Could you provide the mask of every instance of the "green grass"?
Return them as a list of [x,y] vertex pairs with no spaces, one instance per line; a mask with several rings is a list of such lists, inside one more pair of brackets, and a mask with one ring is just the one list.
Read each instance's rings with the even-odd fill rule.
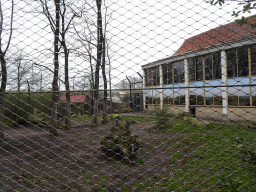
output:
[[[173,118],[170,123],[160,128],[151,129],[150,132],[169,135],[169,139],[159,139],[151,142],[160,146],[167,143],[168,147],[164,151],[169,154],[170,167],[171,165],[173,172],[167,175],[163,174],[136,181],[130,186],[122,187],[122,191],[144,191],[150,189],[150,191],[187,191],[191,190],[206,191],[256,191],[256,172],[251,172],[247,169],[248,164],[242,160],[241,154],[238,148],[237,137],[244,138],[244,142],[249,142],[256,138],[256,131],[248,129],[247,128],[249,124],[227,123],[211,123],[205,126],[204,122],[185,117],[183,118]],[[256,142],[254,148],[256,151]]]
[[[81,115],[73,114],[71,117],[72,120],[79,121],[92,121],[92,116],[87,114]],[[102,118],[102,114],[99,114],[98,117],[99,122]]]
[[105,192],[109,191],[106,189],[106,184],[102,182],[98,182],[98,185],[97,190]]
[[122,163],[116,163],[115,166],[117,168],[123,168],[125,165]]
[[108,180],[107,176],[106,175],[102,175],[101,174],[100,179],[104,180]]
[[[156,119],[155,117],[139,116],[124,115],[120,114],[112,114],[108,116],[108,120],[112,121],[116,119],[117,118],[121,118],[121,119],[129,121],[130,124],[140,123],[147,122],[151,122],[151,121]],[[77,114],[73,114],[71,118],[76,121],[92,121],[92,116],[87,114],[78,116]],[[102,114],[99,114],[98,117],[99,123],[102,119]]]
[[135,162],[139,165],[144,165],[146,163],[145,160],[146,159],[140,159],[142,158],[139,159]]
[[87,174],[89,173],[86,174],[82,177],[85,179],[89,179],[91,176],[91,174]]
[[130,124],[134,124],[134,122],[141,122],[139,123],[147,122],[151,122],[156,119],[155,117],[139,116],[122,115],[121,115],[120,114],[121,119],[126,120],[130,122]]
[[41,182],[40,185],[42,186],[46,185],[46,182]]

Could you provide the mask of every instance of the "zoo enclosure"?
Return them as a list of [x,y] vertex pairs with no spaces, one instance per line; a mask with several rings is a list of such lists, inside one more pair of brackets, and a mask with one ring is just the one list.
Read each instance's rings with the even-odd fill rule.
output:
[[[175,1],[164,2],[152,1],[136,1],[114,3],[110,1],[64,1],[60,0],[48,1],[0,1],[1,24],[0,29],[1,82],[0,97],[0,191],[9,191],[142,191],[235,190],[242,191],[255,190],[255,129],[255,44],[255,16],[247,10],[254,12],[253,5],[246,1],[242,5],[226,1],[223,6],[219,4],[190,1],[181,5]],[[245,10],[244,16],[232,17],[232,11]],[[233,21],[241,17],[241,21]]]

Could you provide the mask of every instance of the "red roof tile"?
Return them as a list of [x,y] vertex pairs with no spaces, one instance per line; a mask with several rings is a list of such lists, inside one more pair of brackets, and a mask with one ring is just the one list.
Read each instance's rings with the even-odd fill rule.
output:
[[182,45],[172,56],[173,56],[185,53],[190,51],[194,51],[200,49],[219,44],[233,40],[237,40],[242,38],[251,36],[255,35],[256,29],[256,28],[252,28],[250,24],[252,23],[256,24],[256,15],[254,15],[252,19],[248,21],[248,24],[240,26],[235,21],[208,31],[192,37],[188,39],[185,40]]
[[[82,103],[86,102],[86,97],[89,97],[86,95],[71,95],[70,98],[71,103]],[[66,96],[64,95],[63,94],[60,98],[58,103],[66,103]]]

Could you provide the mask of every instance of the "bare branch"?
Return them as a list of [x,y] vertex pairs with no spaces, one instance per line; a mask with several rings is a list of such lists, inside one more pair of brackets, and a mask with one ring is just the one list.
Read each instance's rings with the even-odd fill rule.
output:
[[10,45],[11,40],[12,36],[13,28],[12,29],[13,25],[13,19],[14,5],[14,1],[12,0],[12,8],[11,15],[10,28],[10,32],[9,37],[5,51],[2,53],[5,55]]
[[3,24],[3,17],[2,8],[2,4],[0,1],[0,15],[1,19],[0,24],[0,49],[2,53],[2,38]]
[[80,36],[79,32],[77,30],[74,25],[73,25],[76,32],[76,33],[81,40],[86,42],[96,47],[97,47],[97,45],[93,43],[92,42],[87,40],[88,39],[84,39],[84,38]]
[[44,2],[41,0],[40,0],[43,10],[44,15],[46,16],[50,24],[52,30],[54,33],[56,25],[50,13],[48,8],[47,1],[45,0]]

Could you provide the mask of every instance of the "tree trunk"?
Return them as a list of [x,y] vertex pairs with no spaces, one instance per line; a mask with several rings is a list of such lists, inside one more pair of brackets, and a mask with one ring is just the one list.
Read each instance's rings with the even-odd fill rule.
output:
[[102,54],[102,41],[103,37],[102,30],[102,17],[101,10],[102,0],[96,0],[97,8],[98,12],[97,13],[97,58],[95,74],[95,82],[93,94],[93,113],[92,122],[95,126],[98,122],[98,98],[99,80],[99,73],[101,64]]
[[104,96],[103,111],[103,119],[102,123],[107,123],[107,80],[106,76],[105,63],[105,49],[106,51],[105,42],[105,36],[103,39],[103,52],[102,67],[102,72],[104,83]]
[[[65,116],[65,129],[69,130],[70,128],[71,130],[71,110],[70,93],[69,79],[68,66],[69,68],[68,63],[69,54],[65,41],[65,34],[63,34],[62,37],[62,45],[64,50],[65,60],[65,81],[66,95],[66,99]],[[64,25],[64,22],[63,23]]]
[[18,67],[18,74],[16,75],[18,75],[17,79],[18,83],[18,92],[20,92],[21,83],[20,80],[21,82],[20,73],[20,67],[21,67],[19,62]]
[[59,65],[59,41],[60,23],[60,0],[55,0],[55,4],[56,22],[56,28],[54,34],[54,75],[52,87],[53,92],[52,97],[51,119],[51,126],[49,132],[54,135],[57,134],[57,105],[59,97],[58,79]]
[[5,126],[4,123],[4,111],[5,109],[3,105],[4,103],[4,97],[6,88],[7,76],[6,61],[2,52],[1,50],[0,53],[0,58],[2,71],[1,72],[2,79],[0,91],[0,139],[3,139],[4,137],[4,135],[3,130]]

